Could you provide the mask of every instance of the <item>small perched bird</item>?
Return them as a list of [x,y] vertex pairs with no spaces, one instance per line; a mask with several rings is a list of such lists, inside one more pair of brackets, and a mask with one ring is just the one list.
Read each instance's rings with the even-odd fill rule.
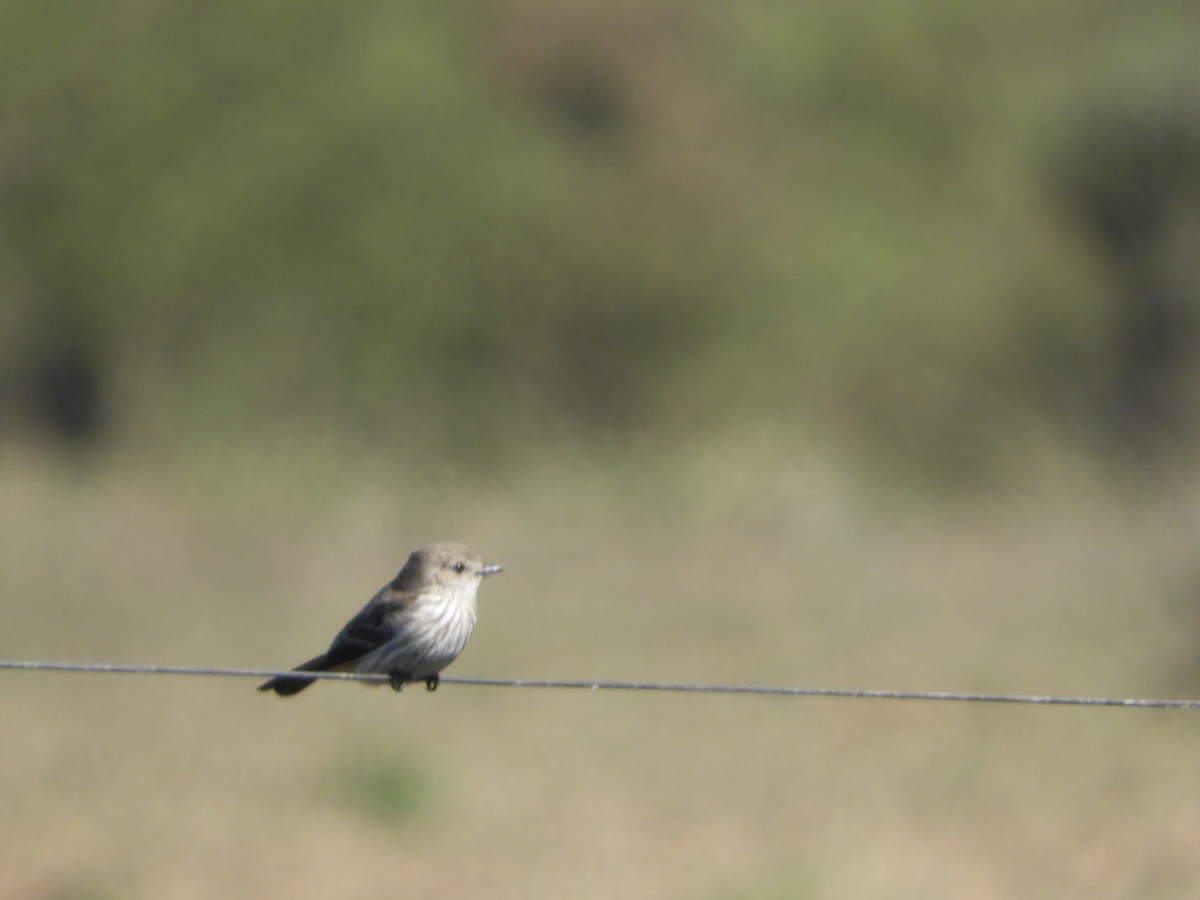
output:
[[[398,692],[405,682],[423,680],[430,691],[437,689],[440,672],[464,650],[476,623],[476,593],[482,578],[503,571],[500,565],[484,563],[479,555],[460,543],[431,543],[414,551],[396,577],[381,589],[341,630],[326,652],[297,666],[295,672],[337,671],[389,675],[391,686]],[[297,693],[317,679],[300,675],[276,676],[257,689],[287,696]]]

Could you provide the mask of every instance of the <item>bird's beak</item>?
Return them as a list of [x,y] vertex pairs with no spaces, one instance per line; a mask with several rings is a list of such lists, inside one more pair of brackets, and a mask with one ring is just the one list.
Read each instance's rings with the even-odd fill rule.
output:
[[481,576],[484,577],[496,574],[503,571],[503,566],[496,564],[487,563],[483,565],[480,571]]

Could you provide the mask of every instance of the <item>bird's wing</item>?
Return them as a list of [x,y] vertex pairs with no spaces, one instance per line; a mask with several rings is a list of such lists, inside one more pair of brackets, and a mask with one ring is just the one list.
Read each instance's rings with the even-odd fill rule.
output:
[[355,661],[396,637],[395,616],[410,604],[410,598],[388,586],[380,590],[370,602],[346,624],[336,637],[322,660],[321,669],[328,670]]

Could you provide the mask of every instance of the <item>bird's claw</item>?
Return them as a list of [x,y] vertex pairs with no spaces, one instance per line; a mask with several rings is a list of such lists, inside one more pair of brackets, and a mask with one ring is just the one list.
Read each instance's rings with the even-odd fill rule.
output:
[[394,671],[389,674],[389,683],[394,691],[399,692],[403,689],[403,685],[411,679],[407,673],[400,671]]
[[427,691],[430,692],[436,691],[440,682],[440,675],[435,674],[425,678],[425,683]]

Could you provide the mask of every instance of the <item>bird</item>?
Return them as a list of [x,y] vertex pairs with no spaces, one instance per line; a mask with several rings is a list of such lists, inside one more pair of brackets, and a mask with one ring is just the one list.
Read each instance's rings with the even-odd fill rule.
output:
[[[407,682],[424,681],[428,691],[437,690],[441,671],[458,657],[467,644],[477,620],[476,593],[483,578],[502,572],[501,565],[484,562],[481,556],[461,543],[441,542],[427,544],[413,551],[397,575],[387,584],[342,628],[326,651],[294,668],[297,673],[330,671],[388,675],[391,687],[398,692]],[[298,693],[318,679],[299,674],[276,676],[258,687],[258,691],[273,691],[281,697]]]

